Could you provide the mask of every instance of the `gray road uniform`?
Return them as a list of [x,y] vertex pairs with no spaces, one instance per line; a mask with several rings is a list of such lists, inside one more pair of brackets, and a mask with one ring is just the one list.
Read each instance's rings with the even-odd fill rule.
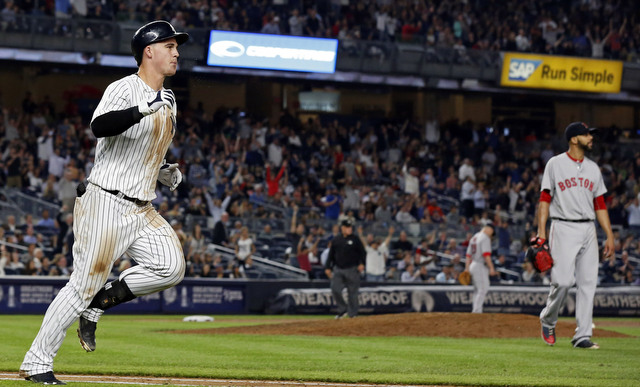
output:
[[548,240],[551,254],[554,259],[554,265],[551,270],[551,287],[546,306],[540,314],[542,324],[553,327],[556,325],[559,313],[566,299],[569,290],[575,283],[577,287],[576,302],[576,319],[577,327],[573,340],[575,342],[592,336],[592,313],[598,273],[598,242],[596,233],[594,199],[607,192],[600,169],[596,163],[586,157],[582,161],[572,159],[568,153],[562,153],[550,159],[545,168],[541,186],[542,191],[547,191],[551,197],[549,212],[551,223]]
[[483,313],[483,304],[490,287],[490,268],[487,266],[486,259],[491,259],[492,250],[491,243],[491,239],[484,231],[479,231],[470,240],[466,253],[466,258],[472,260],[469,267],[469,271],[472,277],[472,282],[474,289],[472,313]]

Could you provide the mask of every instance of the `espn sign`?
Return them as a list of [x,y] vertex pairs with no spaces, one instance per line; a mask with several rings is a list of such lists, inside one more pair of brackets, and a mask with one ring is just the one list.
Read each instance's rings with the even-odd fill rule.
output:
[[212,66],[233,67],[292,71],[326,73],[335,73],[338,41],[334,39],[328,39],[235,32],[211,30],[207,55],[207,65]]
[[505,53],[503,62],[501,78],[501,86],[590,92],[603,93],[619,93],[621,84],[623,65],[622,61],[601,60],[566,57],[512,53]]

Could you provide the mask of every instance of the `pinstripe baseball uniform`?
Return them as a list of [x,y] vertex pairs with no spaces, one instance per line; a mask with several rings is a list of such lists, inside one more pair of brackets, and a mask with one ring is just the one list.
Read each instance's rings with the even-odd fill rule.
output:
[[[172,107],[164,106],[154,113],[146,116],[121,134],[99,138],[96,147],[95,164],[88,179],[89,183],[84,194],[76,199],[73,229],[76,241],[73,248],[74,270],[68,282],[52,302],[46,313],[41,327],[20,368],[25,374],[32,375],[52,371],[54,358],[63,341],[67,330],[81,315],[88,320],[96,322],[104,310],[89,307],[94,297],[106,283],[114,261],[126,252],[138,264],[121,273],[119,281],[124,282],[135,297],[163,290],[179,283],[184,276],[185,264],[180,242],[172,227],[158,214],[149,201],[154,198],[159,169],[174,135],[176,123],[176,103]],[[142,102],[152,100],[158,92],[146,84],[138,75],[134,74],[121,79],[108,86],[93,116],[93,120],[108,112],[118,111],[137,106]]]

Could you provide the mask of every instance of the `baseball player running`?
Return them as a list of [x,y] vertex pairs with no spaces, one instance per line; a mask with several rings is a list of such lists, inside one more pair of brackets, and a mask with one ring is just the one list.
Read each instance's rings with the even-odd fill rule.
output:
[[[108,86],[94,113],[90,128],[98,139],[95,155],[95,163],[86,185],[79,185],[74,212],[74,270],[68,282],[53,300],[45,315],[40,329],[20,368],[20,375],[33,382],[54,385],[65,385],[53,375],[53,361],[69,327],[80,317],[78,333],[82,347],[88,351],[94,351],[96,322],[105,310],[140,296],[160,291],[178,284],[184,277],[185,263],[180,243],[172,227],[156,211],[150,203],[155,196],[156,180],[174,190],[183,179],[176,164],[164,164],[163,159],[174,136],[177,111],[173,92],[163,87],[164,78],[176,74],[179,45],[187,41],[189,37],[186,33],[179,33],[166,21],[154,21],[140,28],[133,36],[131,46],[139,68],[137,73],[118,80]],[[139,264],[122,272],[117,280],[106,283],[114,261],[126,252]]]
[[[598,243],[594,219],[595,217],[606,234],[603,253],[604,257],[609,257],[614,251],[614,237],[603,195],[607,192],[597,163],[585,157],[585,152],[590,151],[593,145],[593,129],[582,122],[573,122],[565,128],[565,136],[570,148],[566,152],[552,157],[546,165],[542,179],[538,213],[538,229],[537,244],[543,244],[548,235],[550,251],[555,262],[551,270],[551,286],[546,305],[540,315],[542,338],[549,345],[555,345],[555,327],[560,309],[564,303],[570,288],[575,283],[577,287],[576,300],[576,332],[571,342],[575,348],[599,349],[598,344],[591,342],[593,301],[597,283],[598,267]],[[550,216],[551,226],[547,235],[546,224]]]
[[497,275],[491,258],[492,253],[491,238],[494,234],[494,227],[492,223],[487,223],[484,227],[471,238],[466,253],[466,258],[465,271],[470,272],[474,289],[473,300],[472,313],[483,313],[483,304],[490,285],[490,281],[489,276]]

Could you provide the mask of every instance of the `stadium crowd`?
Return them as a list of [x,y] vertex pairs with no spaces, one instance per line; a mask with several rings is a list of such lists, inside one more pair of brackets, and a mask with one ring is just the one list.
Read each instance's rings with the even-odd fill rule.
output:
[[29,29],[20,15],[48,15],[66,19],[71,17],[95,20],[142,23],[149,20],[162,19],[169,21],[178,29],[199,28],[363,40],[414,42],[430,47],[440,47],[463,51],[468,49],[502,51],[517,51],[637,61],[640,41],[639,3],[610,0],[555,1],[481,0],[471,1],[436,0],[415,1],[365,0],[346,1],[334,0],[313,1],[303,0],[274,1],[258,0],[203,0],[181,1],[128,0],[40,1],[0,0],[0,30]]
[[[339,217],[350,216],[365,228],[361,233],[368,245],[387,257],[383,273],[368,273],[396,281],[454,282],[463,265],[467,239],[488,219],[497,225],[495,244],[496,266],[517,271],[517,279],[532,282],[546,281],[523,262],[523,251],[532,232],[541,174],[548,158],[567,149],[564,140],[551,129],[518,137],[478,123],[430,120],[425,124],[402,120],[322,116],[301,123],[294,112],[282,111],[279,117],[259,117],[239,110],[221,107],[215,112],[185,108],[179,115],[178,130],[166,159],[179,163],[185,180],[173,193],[159,184],[154,204],[175,228],[184,244],[190,276],[250,277],[252,259],[226,264],[217,253],[206,248],[211,243],[226,246],[247,257],[246,252],[261,254],[260,245],[282,238],[288,246],[280,255],[266,257],[298,266],[316,276]],[[28,92],[19,108],[2,107],[0,121],[0,187],[13,188],[59,206],[59,214],[54,219],[47,211],[18,218],[9,215],[0,229],[0,240],[24,246],[25,250],[2,245],[0,272],[65,276],[72,268],[73,212],[76,185],[91,172],[95,140],[87,123],[71,99],[62,111],[56,111],[48,96],[36,102]],[[640,257],[636,235],[640,227],[640,153],[619,141],[625,132],[614,127],[601,130],[595,157],[601,165],[609,192],[605,198],[617,236],[616,251],[619,258],[603,264],[602,282],[638,284],[637,270],[627,257]],[[213,219],[213,229],[187,223],[189,217]],[[114,274],[135,263],[123,256],[114,266]],[[387,243],[382,243],[390,224],[398,230]],[[262,220],[265,227],[248,229],[256,218]],[[385,234],[377,235],[375,225],[382,225]],[[270,226],[269,220],[279,220],[280,227]],[[440,252],[451,259],[443,260],[432,251]]]

